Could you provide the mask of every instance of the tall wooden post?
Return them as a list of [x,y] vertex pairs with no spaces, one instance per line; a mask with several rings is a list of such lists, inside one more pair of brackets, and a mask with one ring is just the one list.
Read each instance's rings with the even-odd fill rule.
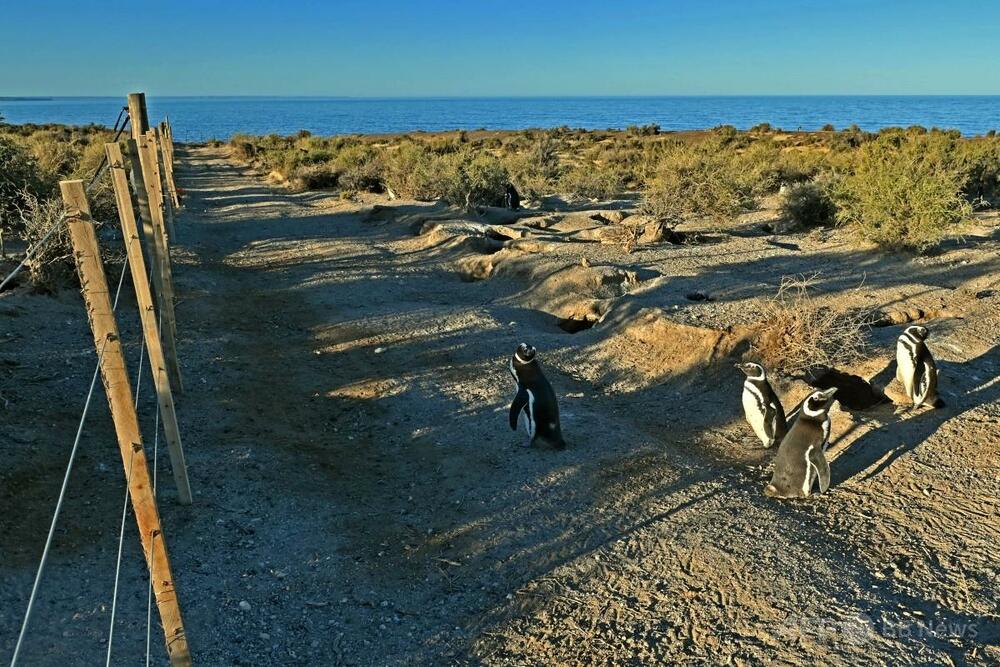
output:
[[107,143],[105,147],[128,259],[137,301],[153,379],[155,387],[173,472],[181,504],[190,504],[192,499],[168,373],[168,366],[161,342],[144,259],[129,190],[122,152],[119,143]]
[[167,651],[173,667],[189,667],[191,660],[155,498],[152,493],[150,477],[127,373],[117,325],[82,180],[61,181],[60,186],[67,213],[67,223],[95,344],[101,359],[100,369],[114,423],[121,455],[126,472],[131,500],[151,575],[154,593],[164,630]]
[[132,137],[137,139],[149,130],[149,123],[145,97],[145,93],[129,93],[127,101],[128,110],[131,121]]
[[163,209],[165,213],[165,226],[170,238],[175,238],[175,232],[173,214],[173,199],[171,195],[171,188],[167,165],[166,149],[164,148],[163,137],[159,126],[151,130],[148,134],[156,149],[157,161],[157,170],[161,175],[161,194]]
[[164,174],[170,198],[174,208],[180,208],[180,201],[176,186],[174,174],[174,150],[172,132],[168,122],[165,120],[159,124],[158,136],[164,164]]
[[[171,384],[178,393],[184,393],[180,371],[175,352],[176,324],[174,305],[174,295],[168,242],[164,226],[162,196],[155,144],[148,133],[139,138],[137,145],[138,160],[145,188],[145,196],[149,218],[149,232],[146,239],[150,254],[157,257],[154,267],[159,273],[157,300],[164,322],[166,333],[162,332],[167,343],[167,360],[171,378]],[[142,200],[140,196],[140,210]]]

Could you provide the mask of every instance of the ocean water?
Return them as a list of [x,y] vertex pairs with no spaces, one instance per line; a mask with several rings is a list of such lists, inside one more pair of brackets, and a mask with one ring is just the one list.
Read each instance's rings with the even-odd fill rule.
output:
[[[977,135],[1000,126],[1000,96],[736,96],[728,97],[400,98],[188,97],[148,97],[150,119],[157,121],[169,114],[178,141],[201,141],[212,138],[226,139],[236,132],[255,134],[291,134],[304,129],[320,135],[450,130],[455,129],[516,129],[567,126],[574,128],[604,129],[656,123],[666,130],[704,129],[727,123],[743,130],[763,122],[785,129],[816,130],[829,122],[839,129],[855,124],[866,130],[913,125],[957,129],[964,135]],[[0,116],[13,123],[113,124],[125,97],[62,97],[42,99],[0,99]]]

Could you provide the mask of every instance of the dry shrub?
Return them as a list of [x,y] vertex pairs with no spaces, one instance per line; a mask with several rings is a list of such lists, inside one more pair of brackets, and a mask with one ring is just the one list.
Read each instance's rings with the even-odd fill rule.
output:
[[633,252],[640,243],[640,239],[643,232],[643,227],[638,225],[631,225],[615,224],[607,228],[607,242],[616,246],[624,253],[629,254]]
[[48,187],[43,181],[37,161],[31,153],[18,143],[6,137],[0,136],[0,238],[20,235],[23,231],[24,224],[20,213],[27,203],[26,196],[43,190]]
[[818,303],[808,291],[815,282],[819,274],[811,276],[783,276],[778,292],[774,297],[761,300],[760,307],[762,312],[761,329],[752,341],[752,352],[768,370],[789,375],[798,375],[812,367],[822,365],[840,368],[864,357],[867,347],[867,333],[872,321],[872,314]]
[[441,159],[425,144],[407,140],[398,146],[386,149],[383,154],[384,176],[386,186],[396,195],[419,200],[431,200],[439,196]]
[[776,188],[780,172],[779,153],[772,143],[762,141],[739,150],[724,138],[714,134],[698,144],[677,144],[664,152],[645,193],[642,209],[644,213],[663,219],[674,220],[690,216],[709,216],[721,220],[730,220],[756,206],[760,196]]
[[806,228],[831,225],[835,222],[836,214],[836,207],[830,195],[827,185],[820,182],[798,183],[790,187],[781,205],[781,215],[795,226]]
[[563,190],[571,194],[593,200],[606,200],[621,196],[626,189],[624,173],[613,166],[606,165],[583,164],[574,167],[564,174],[561,180],[561,186]]
[[503,204],[506,186],[510,181],[508,171],[498,159],[487,153],[475,153],[469,149],[440,156],[441,163],[439,194],[442,199],[452,205],[467,207],[477,205],[499,206]]
[[383,166],[380,152],[375,148],[368,145],[359,144],[346,147],[339,151],[333,161],[333,169],[338,175],[337,182],[340,187],[350,190],[360,191],[383,192]]
[[563,171],[559,155],[561,144],[551,136],[546,134],[532,144],[525,151],[505,156],[504,165],[508,171],[512,181],[521,194],[528,199],[538,199],[555,190]]
[[26,264],[28,278],[35,289],[42,292],[53,293],[72,284],[75,279],[75,266],[67,226],[62,220],[63,207],[58,199],[41,200],[30,192],[24,192],[24,203],[19,212],[24,224],[22,236],[32,249],[55,225],[56,231],[33,255]]

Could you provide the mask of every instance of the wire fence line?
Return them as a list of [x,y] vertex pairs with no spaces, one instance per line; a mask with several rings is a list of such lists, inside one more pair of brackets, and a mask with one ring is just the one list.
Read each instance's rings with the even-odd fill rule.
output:
[[[97,357],[97,363],[89,386],[58,496],[11,661],[10,667],[17,667],[50,555],[56,530],[66,499],[68,485],[81,444],[86,421],[106,354],[108,343],[116,339],[109,333],[100,346]],[[130,486],[134,471],[135,457],[141,448],[141,444],[133,447],[126,463],[125,490],[119,531],[107,644],[106,667],[111,665],[121,575],[125,526],[132,497]],[[0,290],[7,286],[53,237],[63,223],[77,213],[64,209],[40,239],[27,250],[23,259],[0,283]],[[149,575],[147,587],[146,640],[146,666],[151,665],[152,625],[152,608],[154,600],[154,572],[155,540],[162,537],[160,530],[153,530],[149,542]],[[155,407],[153,439],[152,501],[156,503],[158,472],[158,448],[160,416],[160,378],[154,375],[151,382]],[[133,408],[138,412],[143,377],[142,368],[144,358],[149,358],[145,332],[140,341]],[[112,165],[106,152],[93,175],[82,189],[89,194]],[[117,142],[131,122],[126,106],[119,113],[113,128],[113,142]],[[111,314],[113,320],[119,304],[129,260],[127,255],[121,268]],[[161,335],[163,314],[159,311],[155,329],[157,338]],[[147,285],[152,278],[154,268],[150,266]],[[167,371],[151,367],[151,374]],[[186,644],[181,655],[188,656]],[[140,465],[147,465],[144,459]]]
[[[57,501],[27,606],[10,665],[16,667],[25,636],[30,622],[40,584],[50,552],[55,531],[65,498],[66,492],[94,392],[109,338],[102,343],[97,362],[86,397]],[[128,264],[126,259],[119,278],[112,311],[117,309]]]
[[[146,667],[149,667],[151,659],[151,640],[152,616],[154,556],[155,552],[154,542],[158,534],[154,533],[150,538],[149,561],[149,574],[147,598],[146,645]],[[152,493],[155,501],[157,495],[158,465],[158,443],[160,408],[157,400],[154,423],[153,456],[152,469],[153,473],[152,486]],[[158,314],[157,329],[157,335],[159,336],[162,323],[162,311]]]
[[[133,450],[129,458],[128,471],[126,475],[122,516],[118,540],[118,548],[114,584],[107,645],[106,667],[110,667],[111,661],[120,577],[125,527],[130,497],[130,485],[132,474],[135,450]],[[145,354],[145,336],[140,336],[140,343],[139,357],[137,365],[134,407],[137,411],[141,395],[143,361]],[[158,418],[158,399],[154,384],[154,399]],[[147,280],[151,280],[152,272],[151,267]],[[158,419],[155,428],[158,429]],[[149,616],[149,609],[146,614]]]

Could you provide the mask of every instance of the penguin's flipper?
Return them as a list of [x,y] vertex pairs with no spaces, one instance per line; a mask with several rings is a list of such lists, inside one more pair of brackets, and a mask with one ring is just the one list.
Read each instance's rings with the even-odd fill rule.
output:
[[809,462],[817,474],[821,493],[826,492],[830,486],[831,476],[830,468],[822,449],[820,448],[814,448],[809,454]]
[[527,406],[528,400],[528,392],[523,388],[519,387],[517,394],[515,396],[511,405],[509,416],[509,423],[511,430],[517,431],[518,426],[518,421],[520,413]]
[[764,426],[765,434],[768,439],[764,447],[771,447],[780,443],[785,434],[784,414],[780,406],[776,406],[774,403],[770,403],[765,407]]

